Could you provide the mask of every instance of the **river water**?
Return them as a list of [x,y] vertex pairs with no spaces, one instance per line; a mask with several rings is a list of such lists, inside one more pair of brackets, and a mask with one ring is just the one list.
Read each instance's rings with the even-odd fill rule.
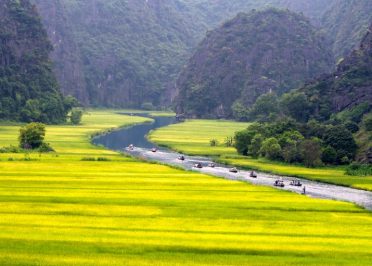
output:
[[[165,148],[157,147],[157,145],[148,141],[146,137],[148,133],[152,130],[172,124],[176,122],[175,117],[153,117],[155,123],[150,123],[142,124],[127,128],[124,128],[98,137],[93,140],[94,144],[102,145],[110,149],[118,151],[123,151],[133,156],[144,159],[181,167],[186,170],[192,170],[211,175],[220,177],[231,180],[238,180],[258,185],[273,186],[275,180],[282,180],[286,186],[279,189],[291,191],[297,193],[302,193],[305,186],[306,195],[316,198],[332,199],[337,200],[352,202],[367,209],[372,210],[372,192],[345,187],[285,176],[281,176],[257,172],[257,178],[250,178],[250,171],[240,170],[236,173],[230,172],[231,167],[224,165],[216,164],[214,168],[207,166],[213,163],[208,157],[190,156],[184,155],[185,160],[179,160],[180,154]],[[298,180],[302,183],[301,187],[290,186],[291,180]],[[203,167],[199,169],[193,166],[199,162]],[[134,145],[133,151],[127,147],[131,144]],[[158,148],[157,152],[152,152],[152,148]]]

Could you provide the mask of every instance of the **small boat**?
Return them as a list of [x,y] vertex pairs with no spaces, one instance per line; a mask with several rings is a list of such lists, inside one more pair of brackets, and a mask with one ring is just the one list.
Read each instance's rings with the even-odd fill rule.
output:
[[194,163],[194,168],[199,168],[199,169],[203,168],[202,164],[200,163],[196,163],[195,165]]
[[215,164],[214,163],[210,163],[209,162],[208,167],[215,168]]
[[178,160],[184,161],[185,159],[186,158],[182,155],[178,157]]
[[257,178],[257,174],[253,171],[250,172],[250,177],[255,178]]
[[153,148],[150,150],[154,153],[156,153],[158,151],[157,148]]
[[228,172],[234,173],[238,173],[238,169],[236,168],[232,168],[228,170],[230,171]]
[[281,180],[275,180],[274,185],[274,186],[279,187],[285,187],[285,185],[283,181]]
[[129,150],[134,150],[134,145],[132,144],[131,143],[128,147]]
[[302,186],[302,183],[298,180],[292,180],[290,183],[291,186],[295,186],[300,187]]

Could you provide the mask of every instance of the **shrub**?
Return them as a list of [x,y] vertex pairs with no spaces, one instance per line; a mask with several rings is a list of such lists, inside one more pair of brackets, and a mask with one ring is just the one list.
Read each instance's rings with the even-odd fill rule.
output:
[[31,123],[20,129],[19,142],[21,148],[28,149],[34,149],[38,148],[42,145],[45,135],[45,125],[41,123]]
[[226,138],[224,142],[225,146],[227,147],[231,147],[235,144],[234,143],[233,137],[226,137]]
[[154,105],[150,102],[146,102],[142,104],[141,107],[143,110],[147,110],[150,111],[155,109]]
[[83,161],[95,161],[97,160],[93,157],[84,157],[80,160]]
[[218,140],[216,139],[211,139],[210,142],[210,146],[214,147],[218,145]]
[[372,131],[372,115],[370,115],[366,117],[363,122],[366,130],[368,131]]
[[345,174],[353,176],[367,176],[372,175],[372,165],[370,164],[363,164],[353,163],[347,168]]
[[80,109],[73,109],[71,112],[70,119],[72,124],[76,125],[80,124],[82,119],[83,113],[84,112]]
[[99,157],[98,156],[97,161],[111,161],[111,159],[106,157]]
[[20,153],[21,151],[22,150],[18,147],[11,145],[7,147],[4,147],[0,148],[0,153]]
[[44,141],[38,149],[38,151],[43,153],[46,152],[54,152],[55,150],[51,147],[49,143],[46,143]]

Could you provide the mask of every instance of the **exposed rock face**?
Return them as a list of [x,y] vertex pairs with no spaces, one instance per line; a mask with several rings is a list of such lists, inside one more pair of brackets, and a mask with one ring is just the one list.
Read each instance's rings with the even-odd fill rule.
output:
[[65,7],[61,0],[31,0],[36,4],[41,17],[48,33],[49,38],[53,46],[53,51],[51,54],[51,58],[53,62],[53,68],[59,82],[62,92],[66,95],[72,95],[78,99],[82,104],[89,104],[89,97],[86,84],[80,50],[77,45],[72,35],[72,26],[66,15]]
[[65,121],[66,113],[66,109],[64,105],[64,100],[60,91],[55,77],[50,67],[49,54],[52,48],[35,7],[27,0],[14,1],[12,0],[0,0],[0,119],[19,120],[27,122],[34,121],[40,121],[46,123],[57,123]]
[[368,30],[361,43],[359,49],[355,50],[339,64],[336,71],[331,75],[324,76],[313,82],[301,89],[308,97],[309,100],[315,108],[316,114],[326,118],[333,113],[336,113],[352,107],[364,102],[372,103],[372,24]]
[[227,22],[217,29],[208,33],[204,40],[199,46],[196,52],[180,75],[176,86],[179,94],[176,100],[177,112],[198,117],[231,117],[231,105],[238,100],[246,106],[253,104],[259,95],[266,93],[272,90],[280,94],[298,86],[308,79],[313,78],[323,73],[332,71],[333,61],[333,56],[325,41],[305,17],[288,11],[271,9],[264,11],[255,11],[248,14],[242,13],[232,20]]

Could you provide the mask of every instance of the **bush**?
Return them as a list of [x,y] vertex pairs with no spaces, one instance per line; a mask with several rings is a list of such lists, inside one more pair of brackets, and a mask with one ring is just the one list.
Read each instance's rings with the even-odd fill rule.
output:
[[234,139],[235,143],[235,148],[237,149],[238,153],[243,155],[247,155],[248,151],[248,146],[251,142],[255,134],[256,133],[248,130],[242,130],[244,131],[239,131],[235,133]]
[[354,159],[357,148],[357,147],[356,143],[350,131],[345,128],[346,127],[339,125],[341,126],[332,126],[328,128],[327,129],[324,135],[324,140],[327,145],[333,147],[336,151],[338,155],[338,161],[340,162],[342,158],[346,156],[350,159]]
[[46,143],[44,141],[38,149],[39,152],[45,153],[50,152],[54,152],[55,150],[51,147],[49,143]]
[[214,147],[218,145],[218,143],[219,143],[217,139],[211,139],[210,142],[210,146]]
[[31,123],[20,129],[19,142],[20,147],[26,149],[35,149],[39,148],[42,144],[45,136],[45,125],[41,123]]
[[248,152],[254,157],[258,157],[259,155],[263,140],[263,136],[260,134],[256,134],[253,138],[250,145],[249,144]]
[[347,168],[345,174],[353,176],[367,176],[372,175],[372,165],[370,164],[363,164],[353,163]]
[[21,151],[22,150],[18,147],[11,145],[7,147],[4,147],[0,148],[0,153],[20,153]]
[[111,161],[111,159],[106,157],[99,157],[98,156],[97,161]]
[[225,146],[227,147],[231,147],[235,144],[234,143],[233,137],[226,137],[226,138],[224,142]]
[[70,119],[72,124],[76,125],[80,124],[82,119],[83,113],[83,111],[79,109],[73,109],[71,112]]
[[97,160],[93,157],[84,157],[80,160],[83,161],[95,161]]
[[150,111],[155,109],[154,105],[150,102],[146,102],[142,104],[141,107],[143,110],[147,110]]

